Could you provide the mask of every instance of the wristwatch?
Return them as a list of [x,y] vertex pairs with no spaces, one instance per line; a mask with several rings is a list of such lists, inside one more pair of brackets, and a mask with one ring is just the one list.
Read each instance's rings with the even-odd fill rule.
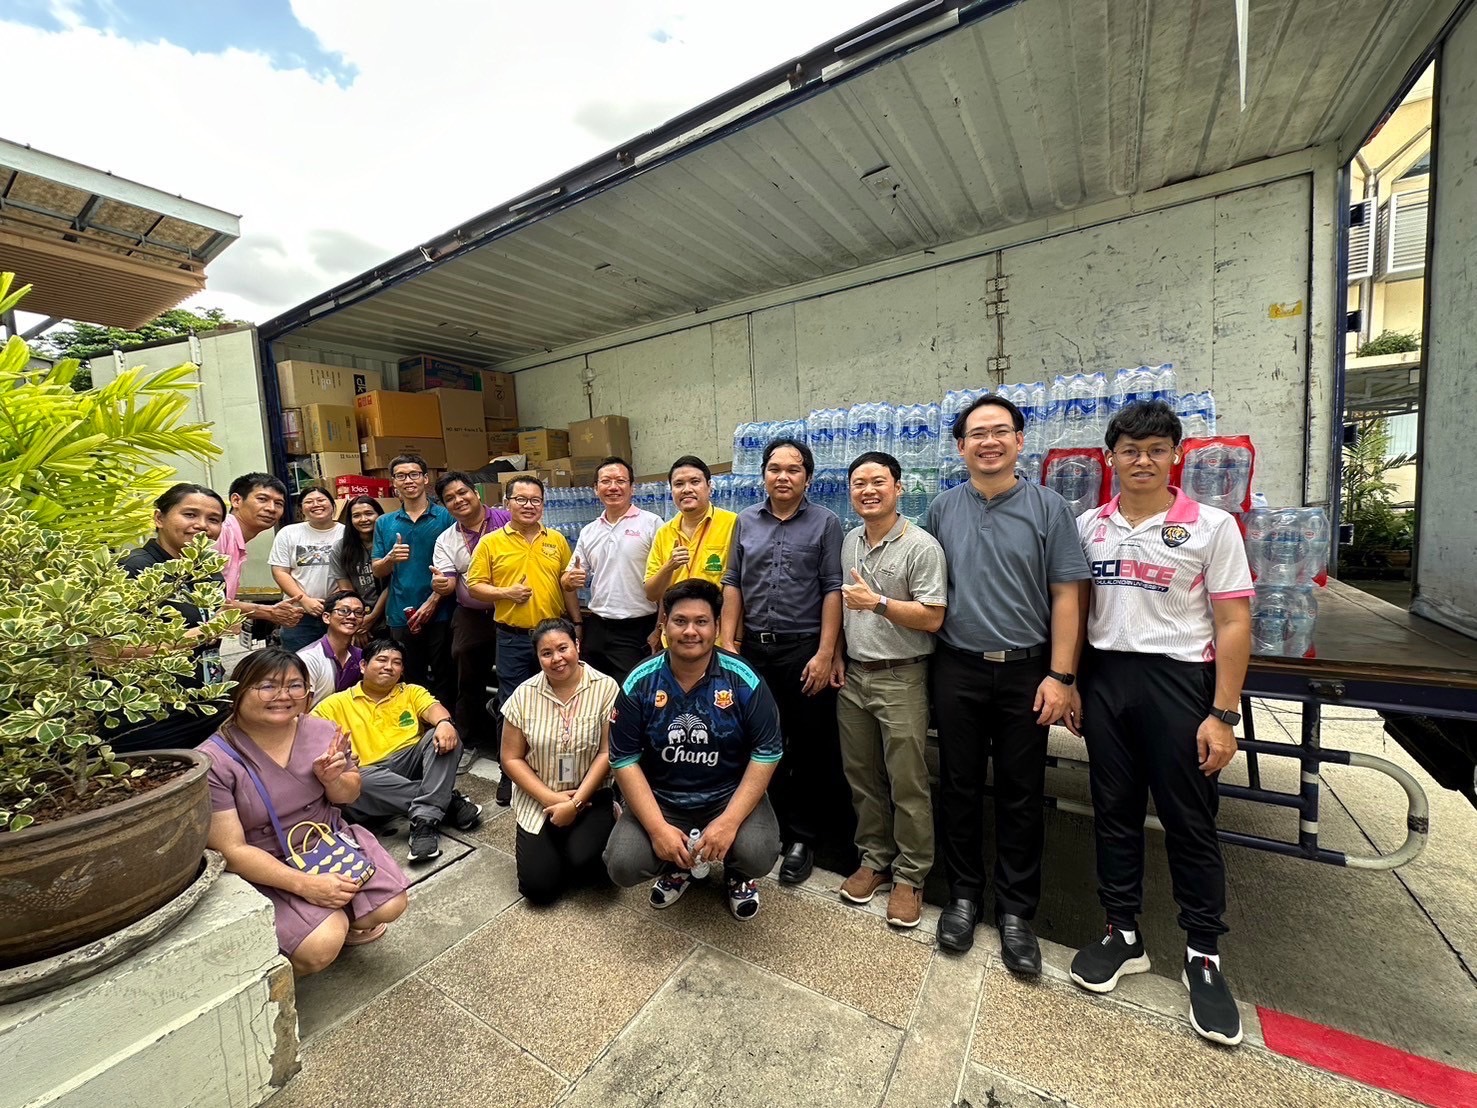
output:
[[873,608],[874,613],[885,616],[888,603],[888,598],[884,596],[880,596]]
[[1222,710],[1212,706],[1209,711],[1209,715],[1216,717],[1230,726],[1234,727],[1240,723],[1242,717],[1239,713],[1233,710]]
[[1072,686],[1075,682],[1075,674],[1071,674],[1048,670],[1047,675],[1065,686]]

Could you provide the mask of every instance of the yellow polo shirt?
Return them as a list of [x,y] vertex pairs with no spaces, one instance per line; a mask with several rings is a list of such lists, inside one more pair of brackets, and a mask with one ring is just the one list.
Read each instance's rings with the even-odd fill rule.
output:
[[349,735],[355,757],[361,765],[369,765],[382,760],[404,747],[418,742],[426,726],[422,720],[423,713],[438,701],[427,689],[413,684],[399,683],[384,699],[377,702],[366,693],[362,683],[327,697],[312,710],[312,714],[336,724]]
[[496,601],[493,619],[513,627],[531,629],[541,621],[565,614],[564,595],[559,583],[560,575],[573,556],[568,541],[558,532],[544,528],[532,543],[525,539],[510,523],[482,537],[473,553],[466,576],[467,585],[488,584],[501,588],[524,582],[533,590],[530,599],[520,604],[510,600]]
[[678,514],[656,531],[647,560],[645,579],[650,581],[670,559],[678,544],[687,546],[691,555],[687,566],[677,568],[670,583],[674,585],[690,578],[703,579],[721,587],[721,579],[727,566],[737,517],[734,512],[710,506],[708,512],[690,541],[681,531],[682,516]]

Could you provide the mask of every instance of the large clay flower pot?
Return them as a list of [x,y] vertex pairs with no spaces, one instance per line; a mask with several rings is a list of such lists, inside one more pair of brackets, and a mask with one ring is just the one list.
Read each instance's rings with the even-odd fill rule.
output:
[[206,774],[210,759],[195,750],[149,752],[150,760],[170,759],[179,763],[180,775],[144,794],[101,809],[0,834],[0,968],[7,968],[59,954],[121,929],[150,914],[184,890],[197,876],[207,837],[211,812]]

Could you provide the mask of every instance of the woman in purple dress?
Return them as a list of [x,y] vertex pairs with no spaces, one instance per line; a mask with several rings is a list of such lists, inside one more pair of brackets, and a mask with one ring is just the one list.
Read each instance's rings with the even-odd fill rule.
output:
[[[333,963],[344,946],[372,942],[407,908],[407,879],[386,850],[364,828],[345,823],[339,809],[358,798],[362,782],[347,737],[329,722],[304,714],[309,695],[308,673],[301,659],[291,652],[272,647],[247,656],[235,667],[231,711],[219,730],[199,748],[212,759],[208,775],[213,811],[207,845],[225,855],[227,869],[245,878],[273,902],[279,947],[299,975],[315,973]],[[345,831],[377,868],[361,885],[339,874],[309,874],[288,863],[264,801],[247,768],[248,764],[266,789],[284,832],[307,820]]]

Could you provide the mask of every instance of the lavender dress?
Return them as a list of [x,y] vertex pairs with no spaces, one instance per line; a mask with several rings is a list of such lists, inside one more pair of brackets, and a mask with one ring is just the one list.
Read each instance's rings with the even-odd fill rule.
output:
[[[378,868],[344,909],[351,920],[367,915],[408,888],[408,881],[396,862],[367,830],[345,822],[339,809],[328,800],[323,786],[313,772],[313,762],[326,751],[335,731],[334,725],[316,717],[302,716],[286,768],[278,765],[237,726],[230,731],[237,751],[250,763],[269,793],[285,833],[304,819],[346,829]],[[258,789],[245,769],[217,744],[225,744],[218,732],[198,747],[212,759],[208,777],[213,811],[235,810],[244,829],[246,842],[286,861]],[[281,952],[287,956],[334,911],[275,887],[255,885],[274,905],[276,931]]]

